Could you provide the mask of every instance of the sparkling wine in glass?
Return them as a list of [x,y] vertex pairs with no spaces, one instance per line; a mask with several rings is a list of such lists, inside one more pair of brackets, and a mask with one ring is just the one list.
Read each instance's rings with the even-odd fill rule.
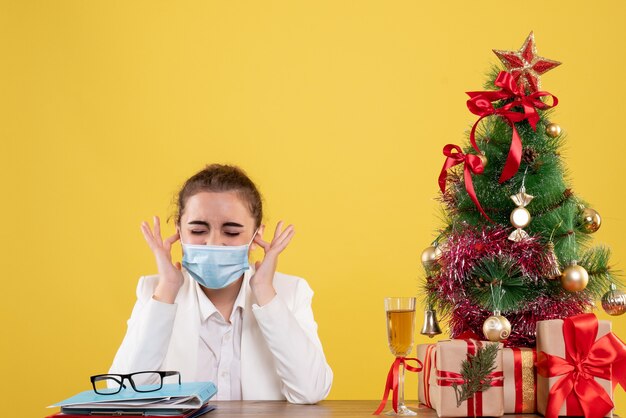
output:
[[[415,319],[415,297],[389,297],[385,299],[385,308],[387,320],[387,330],[389,347],[392,354],[397,357],[406,357],[411,353],[414,343],[413,339]],[[390,415],[411,416],[417,413],[405,407],[404,400],[404,366],[401,364],[400,369],[398,385],[398,402],[397,413],[392,409],[385,414]]]

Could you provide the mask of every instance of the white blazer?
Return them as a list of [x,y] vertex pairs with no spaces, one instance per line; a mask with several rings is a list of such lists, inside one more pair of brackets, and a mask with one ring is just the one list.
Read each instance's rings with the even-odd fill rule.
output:
[[[242,319],[241,354],[241,373],[242,399],[247,400],[287,400],[293,403],[315,403],[325,398],[330,391],[333,374],[325,358],[311,307],[313,292],[304,279],[276,272],[273,282],[277,295],[271,302],[261,308],[257,305],[249,283],[253,272],[251,268],[244,274],[245,302]],[[193,280],[183,268],[184,282],[173,304],[162,303],[152,298],[159,276],[145,276],[140,278],[137,288],[137,300],[128,323],[127,332],[111,366],[110,373],[129,373],[146,370],[180,370],[183,381],[196,381],[196,376],[201,316]]]

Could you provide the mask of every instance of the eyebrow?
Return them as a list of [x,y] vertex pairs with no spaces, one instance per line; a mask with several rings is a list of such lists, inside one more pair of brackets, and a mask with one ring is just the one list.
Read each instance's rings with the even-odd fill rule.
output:
[[188,222],[189,225],[202,225],[207,227],[208,229],[209,225],[207,222],[198,220],[195,220],[193,221]]
[[223,226],[240,227],[244,227],[244,225],[234,222],[227,222],[223,224]]
[[[210,226],[207,222],[199,220],[196,220],[188,222],[189,225],[202,225],[208,228],[210,227]],[[244,227],[244,225],[234,222],[226,222],[221,226],[240,227]]]

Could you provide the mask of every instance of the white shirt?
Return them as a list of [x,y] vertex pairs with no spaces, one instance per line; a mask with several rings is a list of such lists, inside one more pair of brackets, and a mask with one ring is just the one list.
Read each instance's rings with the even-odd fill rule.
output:
[[204,293],[198,283],[194,281],[197,294],[201,320],[198,343],[197,378],[202,381],[210,381],[215,383],[218,389],[215,399],[220,400],[242,400],[241,381],[241,350],[242,318],[245,307],[245,290],[243,285],[234,303],[233,309],[228,322]]
[[[241,396],[243,400],[287,400],[293,403],[315,403],[328,396],[334,375],[325,358],[311,307],[313,292],[304,279],[276,272],[273,283],[277,294],[272,301],[261,307],[257,305],[249,281],[254,272],[251,268],[244,275],[245,308],[241,312],[241,348],[240,362]],[[195,282],[183,268],[183,283],[173,305],[156,301],[153,297],[159,277],[155,275],[142,277],[137,286],[137,299],[128,323],[127,331],[110,368],[110,373],[128,373],[141,370],[176,370],[180,372],[183,382],[199,381],[198,351],[202,318]],[[145,381],[140,384],[153,384],[155,381]]]

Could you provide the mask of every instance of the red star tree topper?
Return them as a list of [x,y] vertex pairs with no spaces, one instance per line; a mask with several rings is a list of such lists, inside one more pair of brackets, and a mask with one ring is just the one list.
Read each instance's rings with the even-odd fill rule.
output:
[[540,81],[539,76],[561,64],[560,62],[544,58],[537,55],[536,46],[533,32],[531,32],[526,39],[519,51],[514,51],[492,50],[498,57],[509,71],[514,77],[518,84],[522,84],[531,93],[537,92],[540,87]]

